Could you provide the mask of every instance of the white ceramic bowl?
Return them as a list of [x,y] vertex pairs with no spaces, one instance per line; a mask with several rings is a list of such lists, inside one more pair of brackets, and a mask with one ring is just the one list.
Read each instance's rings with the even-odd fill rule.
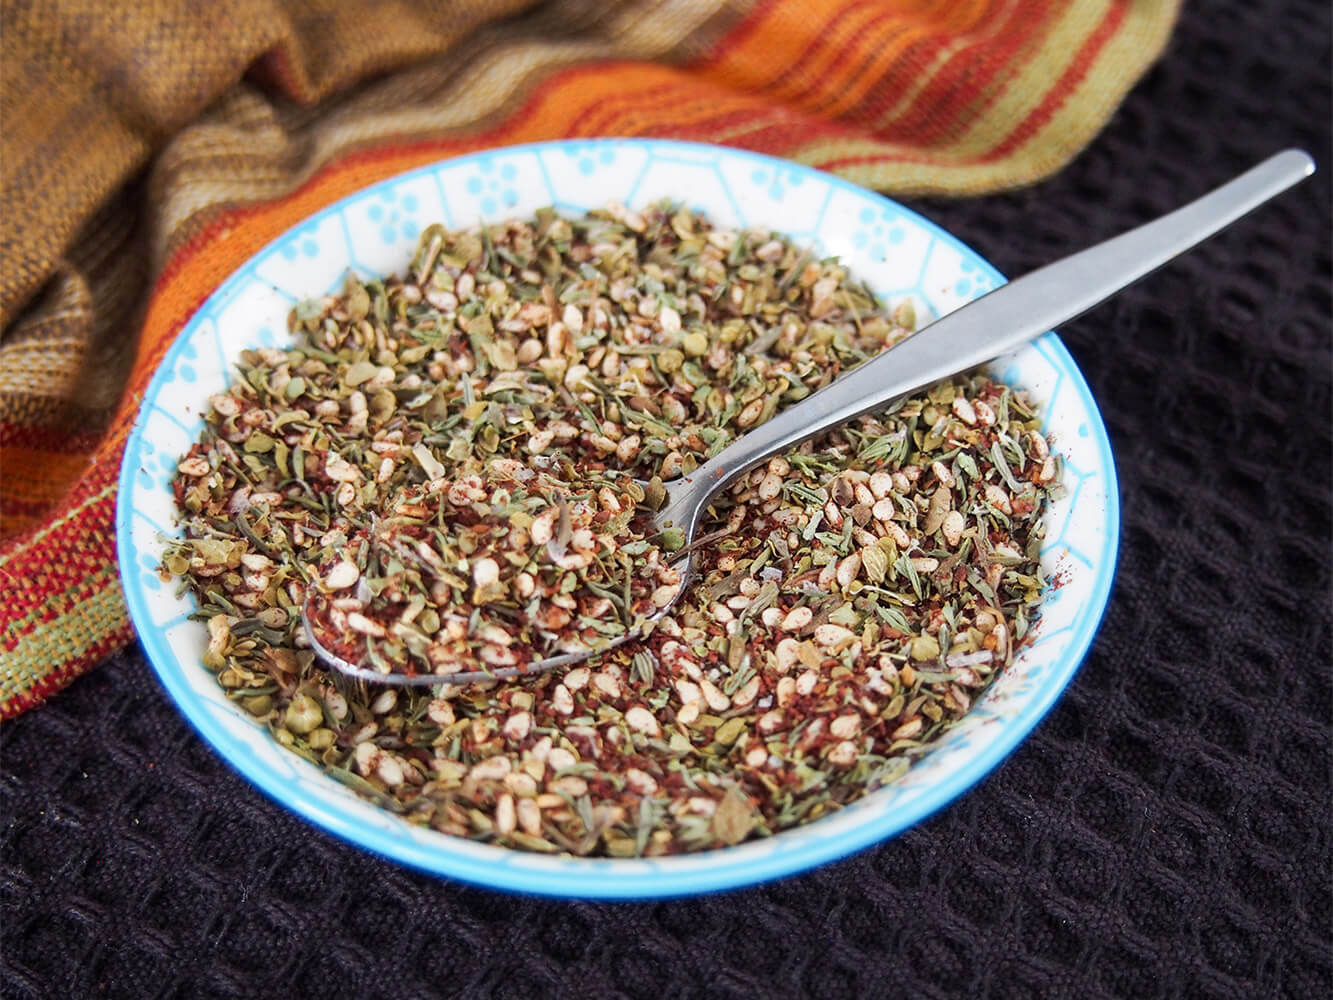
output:
[[962,794],[1007,755],[1050,708],[1081,662],[1101,618],[1113,576],[1119,524],[1114,466],[1104,427],[1084,379],[1054,333],[994,363],[994,372],[1040,400],[1056,448],[1064,457],[1067,495],[1052,507],[1042,563],[1062,581],[1047,597],[1035,637],[959,725],[949,731],[900,781],[814,823],[740,846],[667,859],[585,859],[539,855],[479,844],[410,825],[364,801],[276,743],[224,694],[199,661],[207,641],[205,626],[189,620],[193,599],[179,597],[155,575],[166,538],[179,535],[169,483],[177,461],[200,432],[205,399],[225,386],[232,361],[243,348],[283,342],[287,313],[297,300],[340,289],[348,267],[365,276],[404,270],[421,229],[437,220],[455,228],[529,214],[546,205],[574,214],[617,200],[636,208],[666,197],[685,201],[723,226],[764,226],[837,256],[890,303],[911,297],[921,320],[944,314],[1004,281],[992,266],[948,233],[894,202],[835,177],[793,163],[727,148],[666,141],[628,139],[560,142],[505,148],[453,159],[383,181],[322,210],[262,250],[225,281],[188,322],[152,379],[127,445],[120,481],[116,534],[125,596],[144,649],[167,690],[187,717],[227,761],[278,802],[342,838],[398,861],[446,876],[498,888],[569,897],[648,898],[708,891],[750,884],[806,869],[892,836]]

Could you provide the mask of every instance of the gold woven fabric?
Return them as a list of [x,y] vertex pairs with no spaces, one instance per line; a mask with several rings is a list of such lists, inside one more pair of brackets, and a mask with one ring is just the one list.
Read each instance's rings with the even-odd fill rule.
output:
[[247,255],[321,205],[392,173],[460,152],[539,139],[600,135],[660,135],[738,145],[799,160],[892,193],[978,194],[1038,181],[1085,146],[1167,41],[1179,0],[553,0],[212,0],[159,0],[123,5],[75,0],[0,3],[0,250],[0,645],[0,712],[7,716],[35,703],[131,637],[114,564],[115,475],[138,392],[189,313]]

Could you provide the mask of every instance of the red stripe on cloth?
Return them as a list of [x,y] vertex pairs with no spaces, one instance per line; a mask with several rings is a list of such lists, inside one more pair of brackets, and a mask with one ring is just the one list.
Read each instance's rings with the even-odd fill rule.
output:
[[1047,124],[1069,95],[1086,76],[1096,58],[1106,44],[1116,33],[1127,14],[1127,3],[1115,2],[1109,9],[1099,25],[1085,41],[1075,58],[1041,102],[1004,140],[987,154],[986,161],[993,161],[1006,156],[1037,132],[1043,125]]
[[[967,162],[977,165],[994,162],[1010,154],[1051,119],[1061,104],[1084,78],[1100,51],[1115,34],[1127,13],[1122,3],[1112,6],[1094,31],[1085,41],[1074,60],[1035,109],[999,143],[984,154]],[[921,151],[895,151],[891,153],[872,153],[833,158],[819,163],[819,168],[831,171],[857,166],[868,166],[882,163],[947,164],[954,162],[951,156]]]
[[102,436],[97,432],[73,432],[58,431],[40,426],[29,426],[0,421],[0,447],[20,447],[57,453],[70,453],[91,452]]
[[711,51],[705,53],[690,63],[688,69],[700,71],[712,70],[732,50],[748,42],[751,38],[772,15],[775,9],[784,5],[782,0],[762,0],[745,16],[743,20],[717,41]]
[[[997,28],[994,38],[979,39],[952,54],[945,65],[916,97],[907,110],[894,121],[876,132],[877,138],[937,145],[955,131],[963,117],[977,118],[1000,97],[1001,90],[997,86],[980,107],[973,107],[969,101],[984,92],[1000,73],[1016,68],[1012,57],[1024,47],[1032,44],[1035,30],[1049,31],[1049,4],[1044,8],[1040,18],[1033,16],[1029,7],[1015,3],[1008,7],[1008,23],[1022,18],[1039,22],[1038,29],[1004,32]],[[932,59],[950,43],[946,40],[931,46]],[[891,93],[897,85],[885,87]],[[958,90],[969,92],[960,97]]]
[[[746,120],[771,120],[776,114],[800,123],[801,135],[807,140],[813,136],[850,134],[850,127],[831,121],[812,118],[790,106],[768,104],[746,95],[720,95],[700,88],[695,81],[683,79],[636,91],[590,106],[572,121],[573,134],[584,136],[615,134],[634,134],[642,130],[639,125],[664,106],[673,107],[679,122],[673,126],[657,125],[651,129],[653,135],[707,141],[721,132],[725,132]],[[709,112],[694,117],[696,109]],[[727,144],[738,145],[729,135]]]
[[15,496],[0,496],[0,517],[21,518],[29,518],[49,510],[54,506],[54,502],[37,500],[30,500]]
[[880,4],[867,0],[867,2],[853,3],[838,11],[834,18],[822,25],[822,30],[803,51],[799,60],[783,69],[776,77],[764,82],[760,91],[763,95],[770,95],[788,86],[792,87],[794,95],[811,91],[818,84],[817,80],[802,86],[795,81],[799,75],[806,72],[811,63],[829,48],[829,38],[850,19],[868,9],[879,10],[878,16],[874,16],[863,26],[859,35],[837,52],[833,60],[835,64],[847,49],[864,44],[864,37],[872,26],[891,19],[901,24],[901,12],[885,10]]
[[[0,555],[8,560],[0,569],[0,573],[7,573],[12,580],[25,581],[24,587],[17,591],[4,591],[4,602],[0,607],[9,617],[16,602],[21,604],[30,595],[26,583],[48,572],[68,572],[67,563],[51,560],[51,552],[68,552],[66,545],[57,545],[56,541],[72,541],[74,548],[94,537],[85,528],[73,529],[70,524],[78,525],[85,520],[84,511],[71,515],[114,481],[118,461],[108,474],[108,464],[99,458],[105,454],[105,444],[66,497],[53,511],[40,543],[29,548],[30,535],[15,537],[0,545]],[[115,495],[108,495],[90,505],[115,504]],[[111,444],[117,453],[124,451],[124,440]],[[102,522],[106,533],[111,533],[112,517]],[[20,564],[25,568],[25,572],[16,571]],[[72,575],[81,576],[81,571]]]

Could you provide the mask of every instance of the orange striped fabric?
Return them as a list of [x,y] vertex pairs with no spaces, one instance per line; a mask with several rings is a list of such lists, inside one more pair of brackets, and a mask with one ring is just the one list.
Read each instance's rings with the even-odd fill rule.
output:
[[0,65],[7,100],[0,197],[0,323],[0,714],[7,718],[37,703],[132,638],[115,565],[113,527],[118,466],[140,393],[172,339],[207,295],[252,253],[309,214],[338,198],[402,170],[480,148],[566,136],[654,135],[732,144],[797,160],[890,193],[972,195],[1033,183],[1057,170],[1089,142],[1168,39],[1179,0],[631,0],[609,6],[586,0],[380,4],[372,0],[222,0],[202,14],[187,0],[157,0],[114,18],[92,2],[5,10]]

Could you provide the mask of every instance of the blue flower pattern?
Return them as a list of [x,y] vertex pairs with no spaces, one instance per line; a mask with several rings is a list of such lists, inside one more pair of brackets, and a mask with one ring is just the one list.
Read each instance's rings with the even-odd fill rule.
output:
[[767,192],[769,198],[774,201],[781,201],[786,195],[789,188],[796,187],[804,182],[804,174],[785,166],[770,168],[757,168],[752,171],[750,177],[754,184]]
[[371,205],[367,213],[370,220],[379,225],[379,236],[383,243],[391,245],[415,240],[421,229],[417,216],[419,201],[414,194],[405,194],[400,199],[397,191],[391,188],[381,192],[377,197],[376,203]]
[[615,151],[612,147],[596,143],[569,142],[565,144],[562,151],[564,156],[577,162],[578,171],[585,176],[590,176],[600,167],[609,167],[617,161]]
[[319,243],[316,231],[318,226],[314,221],[296,227],[278,242],[277,249],[282,258],[288,261],[295,261],[302,257],[312,259],[319,255]]
[[517,167],[512,163],[504,163],[497,171],[494,159],[487,158],[481,160],[477,166],[478,173],[467,180],[467,192],[478,197],[480,210],[487,217],[492,217],[497,213],[502,205],[507,208],[517,204],[519,195],[514,183],[517,176]]
[[964,259],[960,265],[962,272],[954,285],[954,291],[959,297],[967,299],[978,297],[993,289],[994,283],[990,276],[979,268],[975,261]]
[[862,209],[858,216],[859,225],[853,237],[853,242],[857,248],[866,252],[872,260],[881,261],[888,259],[889,247],[901,244],[906,236],[905,222],[894,209],[886,207],[877,210],[869,206]]

